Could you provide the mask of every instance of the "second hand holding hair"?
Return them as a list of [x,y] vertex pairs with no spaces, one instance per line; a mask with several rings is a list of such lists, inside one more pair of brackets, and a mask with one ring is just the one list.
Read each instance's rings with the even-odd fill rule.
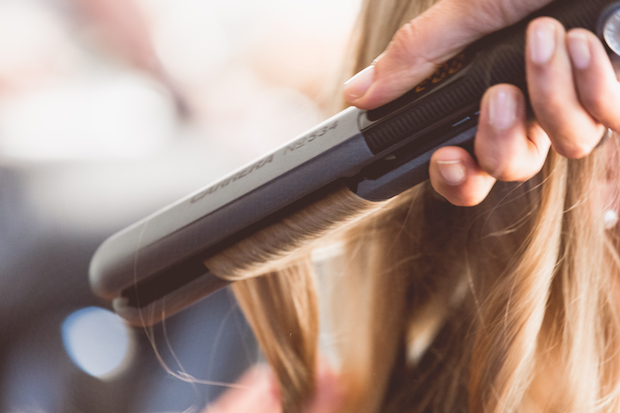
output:
[[[537,122],[528,122],[526,115],[526,101],[521,91],[512,85],[500,84],[489,88],[481,102],[481,111],[475,143],[475,159],[461,147],[446,147],[438,149],[431,159],[430,179],[435,190],[453,204],[463,206],[476,205],[484,199],[496,181],[525,181],[540,171],[551,146],[561,155],[571,158],[579,158],[588,154],[598,143],[605,129],[620,130],[620,87],[604,47],[594,33],[581,29],[573,29],[567,33],[559,22],[545,17],[531,21],[526,38],[526,69],[529,96]],[[398,97],[426,78],[443,62],[452,57],[466,45],[490,33],[517,21],[536,9],[548,4],[549,0],[513,1],[481,0],[473,1],[445,0],[438,3],[400,29],[394,36],[388,47],[373,64],[345,83],[345,99],[351,104],[364,109],[374,109]]]

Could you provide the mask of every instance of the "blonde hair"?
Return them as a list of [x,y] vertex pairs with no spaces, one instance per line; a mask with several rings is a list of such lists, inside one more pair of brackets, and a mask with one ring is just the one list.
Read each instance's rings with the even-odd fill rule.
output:
[[[341,236],[345,244],[342,273],[333,275],[332,333],[339,351],[339,372],[346,395],[341,411],[361,413],[390,412],[611,412],[620,410],[620,262],[617,232],[605,229],[602,217],[609,185],[615,198],[620,186],[618,168],[618,143],[615,137],[583,160],[567,160],[551,152],[541,174],[526,183],[498,183],[484,202],[474,208],[453,207],[434,193],[428,182],[417,186],[386,206],[360,219]],[[235,283],[234,291],[281,386],[284,412],[297,413],[314,390],[319,337],[317,288],[308,256],[296,257],[284,269]],[[358,45],[349,73],[362,69],[384,50],[396,29],[434,3],[430,0],[366,0],[354,35]],[[331,216],[323,210],[323,221]]]

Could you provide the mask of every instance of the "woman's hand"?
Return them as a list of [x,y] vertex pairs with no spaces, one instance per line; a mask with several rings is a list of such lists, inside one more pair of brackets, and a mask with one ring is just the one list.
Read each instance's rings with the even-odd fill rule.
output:
[[[474,146],[477,162],[461,147],[445,147],[437,150],[431,159],[430,178],[434,189],[454,205],[468,206],[476,205],[486,197],[496,180],[511,181],[525,181],[540,171],[551,145],[560,154],[570,158],[579,158],[588,155],[598,143],[607,127],[620,132],[620,87],[604,48],[596,36],[584,29],[574,29],[567,33],[560,23],[550,18],[538,18],[528,26],[526,44],[526,67],[528,90],[537,123],[528,123],[526,119],[525,98],[518,88],[505,84],[492,86],[482,98],[478,132]],[[370,66],[348,81],[345,87],[345,97],[349,103],[364,109],[376,108],[398,97],[426,78],[441,64],[478,38],[514,23],[551,0],[443,0],[399,30],[385,52]]]
[[[236,387],[227,391],[214,403],[208,406],[204,413],[282,413],[282,408],[278,386],[275,376],[267,366],[256,366],[247,371],[239,381]],[[342,397],[342,393],[336,375],[326,363],[320,363],[317,375],[317,384],[315,393],[303,410],[303,413],[325,413],[336,412]]]

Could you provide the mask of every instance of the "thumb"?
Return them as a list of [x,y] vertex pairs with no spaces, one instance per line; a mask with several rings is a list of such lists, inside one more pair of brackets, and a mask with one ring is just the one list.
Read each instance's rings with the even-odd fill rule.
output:
[[517,22],[532,12],[551,2],[551,0],[442,0],[405,25],[394,35],[385,52],[370,65],[345,83],[344,95],[347,102],[362,109],[373,109],[389,102],[404,94],[433,73],[435,69],[462,50],[465,46],[486,35]]

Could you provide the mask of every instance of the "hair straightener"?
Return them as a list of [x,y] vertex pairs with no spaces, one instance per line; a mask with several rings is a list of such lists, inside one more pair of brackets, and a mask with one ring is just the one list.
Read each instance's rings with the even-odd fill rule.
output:
[[378,109],[365,111],[350,107],[274,151],[108,238],[95,253],[90,266],[90,282],[95,293],[105,299],[112,300],[116,311],[134,325],[153,324],[230,283],[207,268],[205,262],[245,239],[315,203],[329,193],[344,188],[361,198],[372,201],[386,200],[427,179],[430,156],[437,148],[448,145],[466,146],[471,143],[476,131],[480,99],[489,86],[500,83],[512,83],[525,90],[524,55],[526,26],[532,18],[543,15],[556,18],[568,28],[581,27],[597,32],[613,48],[610,42],[618,42],[620,30],[620,3],[609,0],[558,0],[515,25],[488,36],[471,45],[416,88],[400,98]]

